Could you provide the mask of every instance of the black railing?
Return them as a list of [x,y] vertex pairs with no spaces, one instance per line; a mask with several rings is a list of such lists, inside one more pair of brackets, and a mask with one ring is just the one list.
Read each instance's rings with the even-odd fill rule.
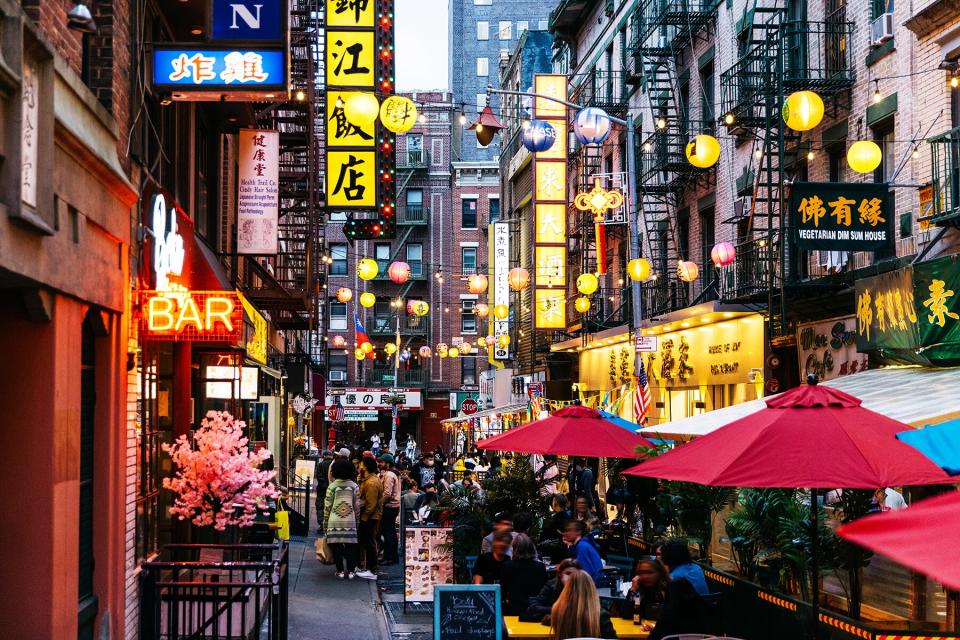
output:
[[426,224],[429,216],[429,209],[421,204],[406,204],[401,213],[399,222],[402,224]]
[[[404,313],[400,320],[399,327],[401,335],[410,336],[424,336],[428,334],[430,325],[429,316],[417,316]],[[375,315],[367,318],[366,327],[371,335],[384,336],[394,335],[397,331],[397,319],[395,315]]]
[[[926,217],[934,224],[955,223],[960,217],[960,126],[951,130],[928,139],[931,151],[932,175],[931,191],[929,197],[921,199],[921,216]],[[924,207],[923,203],[929,203]],[[929,213],[925,211],[929,207]]]
[[719,269],[718,290],[721,299],[732,300],[753,296],[766,291],[770,288],[770,276],[773,266],[770,261],[771,255],[771,244],[767,238],[749,240],[735,246],[736,256],[734,262]]
[[428,151],[419,150],[408,150],[397,155],[397,168],[402,169],[420,169],[427,168],[430,163],[430,155]]
[[280,542],[275,544],[201,545],[169,545],[162,551],[171,561],[146,562],[141,566],[140,637],[161,640],[227,639],[260,640],[283,640],[287,639],[289,557],[286,543]]
[[715,0],[645,0],[638,13],[638,23],[635,35],[635,42],[641,45],[650,40],[652,36],[667,43],[678,45],[677,39],[687,39],[697,34],[711,19],[716,12],[718,4]]
[[374,369],[367,371],[364,377],[368,386],[385,387],[423,388],[427,386],[428,378],[428,374],[426,370],[422,369],[400,369],[395,371],[392,367],[384,369]]
[[288,490],[286,502],[289,514],[291,533],[298,536],[307,536],[309,532],[309,519],[311,500],[312,484],[311,477],[297,474],[295,466],[288,469]]
[[585,106],[592,106],[599,107],[618,115],[623,115],[626,111],[628,90],[624,80],[627,72],[621,71],[612,71],[593,69],[573,79],[572,82],[575,86],[571,92],[571,102]]

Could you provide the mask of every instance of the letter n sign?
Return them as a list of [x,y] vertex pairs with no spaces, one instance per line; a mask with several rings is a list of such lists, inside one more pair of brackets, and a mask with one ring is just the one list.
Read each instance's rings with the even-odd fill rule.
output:
[[213,41],[283,41],[285,32],[284,25],[286,19],[286,2],[282,0],[212,0],[211,36]]

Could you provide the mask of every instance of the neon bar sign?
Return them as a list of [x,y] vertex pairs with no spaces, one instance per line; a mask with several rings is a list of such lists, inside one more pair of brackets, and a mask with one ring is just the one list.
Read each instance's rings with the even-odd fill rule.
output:
[[230,291],[205,291],[183,292],[145,291],[141,293],[143,313],[143,338],[155,340],[228,341],[235,342],[240,339],[243,328],[242,307],[237,293]]

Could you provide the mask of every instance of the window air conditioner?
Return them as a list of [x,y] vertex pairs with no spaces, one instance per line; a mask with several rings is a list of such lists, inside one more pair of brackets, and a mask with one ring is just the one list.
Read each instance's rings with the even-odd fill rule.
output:
[[330,382],[346,382],[346,371],[340,370],[330,370],[329,373],[329,378]]
[[871,35],[871,46],[878,46],[889,40],[893,39],[894,35],[893,20],[893,13],[883,13],[871,23],[870,31]]

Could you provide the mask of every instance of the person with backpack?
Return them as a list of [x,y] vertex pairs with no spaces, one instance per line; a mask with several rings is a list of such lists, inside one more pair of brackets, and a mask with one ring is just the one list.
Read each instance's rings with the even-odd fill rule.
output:
[[331,464],[332,481],[326,491],[323,510],[326,538],[334,557],[337,578],[354,579],[358,553],[358,521],[360,508],[359,499],[359,488],[355,481],[356,469],[348,459],[339,459]]

